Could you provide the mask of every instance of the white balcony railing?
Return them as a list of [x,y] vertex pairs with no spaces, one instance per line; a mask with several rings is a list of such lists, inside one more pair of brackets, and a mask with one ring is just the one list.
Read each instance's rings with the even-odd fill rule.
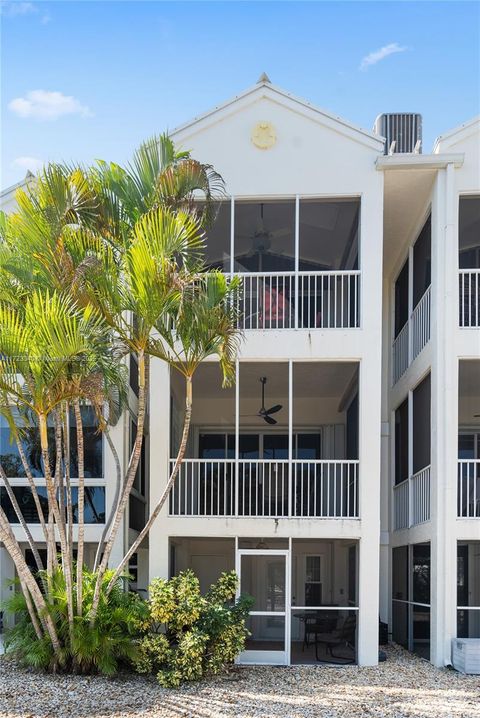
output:
[[404,481],[394,486],[394,529],[396,530],[408,528],[410,524],[409,517],[409,492],[410,484],[409,479],[405,479]]
[[480,269],[461,269],[459,273],[459,323],[461,327],[475,328],[480,328]]
[[457,514],[458,518],[475,518],[480,519],[480,459],[475,460],[458,460]]
[[415,359],[430,339],[431,290],[430,285],[416,306],[411,315],[411,362]]
[[393,375],[393,384],[395,384],[406,371],[410,365],[430,340],[431,326],[431,287],[429,286],[419,301],[397,336],[394,340],[392,347]]
[[393,383],[395,384],[398,380],[405,372],[409,365],[409,322],[407,321],[393,342],[392,352],[393,356]]
[[293,515],[299,517],[332,518],[358,518],[358,461],[307,461],[295,460],[292,467],[293,489],[293,495],[294,501],[292,509]]
[[[186,459],[182,464],[170,495],[169,512],[171,516],[241,517],[300,518],[359,518],[358,499],[359,462],[354,460],[336,461],[241,460],[227,459],[216,460],[200,459]],[[174,466],[171,460],[170,469]]]
[[239,300],[240,327],[245,330],[286,329],[295,329],[356,328],[360,326],[360,271],[327,272],[241,273],[243,284]]
[[430,465],[422,469],[407,479],[394,486],[393,493],[394,506],[393,507],[393,516],[394,530],[406,529],[428,521],[430,520],[430,508],[431,504],[430,493]]
[[410,480],[412,497],[411,502],[411,525],[414,526],[426,522],[430,520],[430,466],[427,466],[412,476]]

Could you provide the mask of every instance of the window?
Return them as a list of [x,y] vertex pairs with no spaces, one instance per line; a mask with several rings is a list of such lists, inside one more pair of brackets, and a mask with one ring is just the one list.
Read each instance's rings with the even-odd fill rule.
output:
[[[87,485],[85,489],[84,512],[84,520],[86,524],[105,524],[105,487]],[[12,488],[15,495],[21,511],[27,523],[38,524],[39,520],[30,487],[26,486],[16,486]],[[17,516],[4,487],[0,487],[0,501],[9,521],[14,524],[18,522]],[[38,486],[37,491],[45,520],[48,520],[48,504],[46,487]],[[72,498],[73,522],[78,524],[78,487],[72,487]]]
[[[263,434],[239,434],[239,458],[255,460],[260,458],[274,460],[287,460],[289,447],[288,434],[267,433]],[[226,458],[235,459],[235,435],[219,433],[200,433],[199,438],[199,458],[213,460]],[[321,434],[317,432],[293,434],[293,459],[314,460],[321,458]]]
[[[103,442],[102,435],[98,430],[98,426],[93,408],[89,406],[81,406],[84,443],[84,475],[86,479],[103,477]],[[26,477],[17,447],[15,442],[11,443],[10,430],[5,417],[0,417],[0,460],[9,478],[22,478]],[[36,478],[44,476],[39,433],[35,421],[32,419],[22,435],[22,443],[32,474]],[[77,443],[77,434],[73,408],[69,414],[70,433],[70,455],[71,459],[70,470],[71,478],[78,478]],[[53,417],[49,416],[48,436],[51,468],[55,463],[55,440],[53,422]],[[17,417],[18,424],[23,427],[25,423]]]
[[[81,412],[83,428],[84,450],[84,474],[85,478],[99,478],[103,477],[103,444],[102,435],[98,430],[98,425],[93,408],[89,406],[81,406]],[[69,419],[70,423],[70,439],[71,461],[70,470],[72,478],[78,477],[77,444],[77,433],[74,413],[72,408]]]
[[305,558],[305,606],[322,606],[322,592],[321,569],[321,555],[307,555]]

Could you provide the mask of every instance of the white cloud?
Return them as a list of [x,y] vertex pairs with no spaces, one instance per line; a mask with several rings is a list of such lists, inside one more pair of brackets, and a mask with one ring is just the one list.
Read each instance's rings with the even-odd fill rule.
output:
[[13,160],[12,165],[14,167],[18,167],[28,171],[29,170],[34,173],[38,171],[43,167],[44,163],[41,159],[35,157],[23,156],[17,158]]
[[43,12],[38,5],[30,2],[23,2],[15,0],[10,1],[6,0],[0,0],[0,12],[3,16],[12,18],[30,15],[37,15],[41,24],[44,25],[48,24],[51,20],[51,15],[47,12]]
[[25,97],[19,97],[12,100],[8,105],[9,109],[20,117],[25,118],[32,118],[42,120],[54,120],[66,115],[79,115],[83,117],[90,117],[92,114],[87,106],[81,104],[79,100],[72,96],[67,96],[62,93],[57,91],[34,90],[26,93]]
[[12,17],[20,16],[34,13],[38,12],[37,7],[33,4],[29,2],[15,2],[1,2],[1,11],[5,16]]
[[359,69],[365,71],[371,66],[376,64],[385,58],[392,54],[404,52],[408,49],[406,46],[400,46],[399,43],[391,43],[370,53],[362,59]]

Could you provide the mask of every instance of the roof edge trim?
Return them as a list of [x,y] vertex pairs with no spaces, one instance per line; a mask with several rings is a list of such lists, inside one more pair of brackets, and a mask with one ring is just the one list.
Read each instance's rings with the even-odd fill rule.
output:
[[421,170],[442,169],[452,163],[456,168],[460,168],[464,162],[464,153],[420,155],[407,153],[395,155],[384,155],[376,159],[376,169],[379,171],[396,170],[415,169]]

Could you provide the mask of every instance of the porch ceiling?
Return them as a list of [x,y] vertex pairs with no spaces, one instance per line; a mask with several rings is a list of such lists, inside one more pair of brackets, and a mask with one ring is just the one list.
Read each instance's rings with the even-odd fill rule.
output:
[[[294,364],[293,377],[293,391],[295,397],[341,397],[349,385],[357,371],[357,362],[303,362]],[[288,363],[274,362],[249,363],[240,363],[240,395],[244,398],[259,398],[262,390],[258,379],[262,376],[267,376],[266,395],[266,401],[273,400],[277,397],[288,395]],[[234,396],[234,388],[222,390],[218,365],[213,363],[206,363],[199,369],[194,382],[194,397],[199,398],[212,398],[217,395],[226,398]]]
[[408,170],[398,170],[392,171],[385,171],[384,183],[384,275],[389,276],[394,269],[396,263],[406,247],[408,240],[413,239],[411,236],[427,207],[436,174],[436,169]]

